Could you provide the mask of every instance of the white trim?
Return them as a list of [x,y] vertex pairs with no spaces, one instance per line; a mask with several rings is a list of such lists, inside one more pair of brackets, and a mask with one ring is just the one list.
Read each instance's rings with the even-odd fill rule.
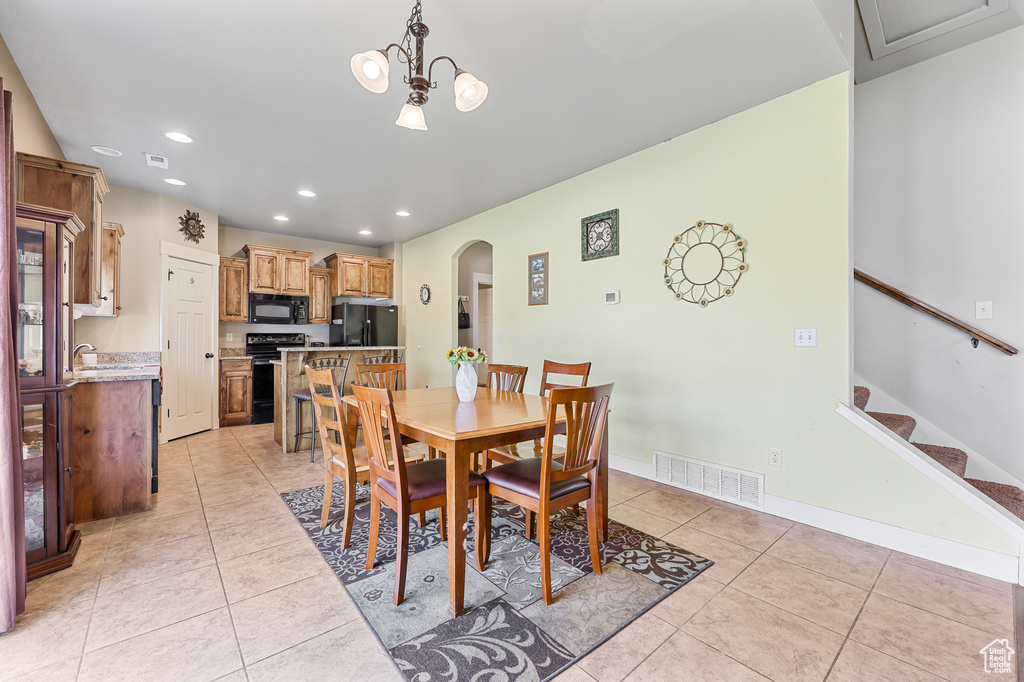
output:
[[[479,315],[478,296],[480,285],[485,284],[493,287],[493,276],[488,273],[473,272],[470,297],[471,311],[471,346],[479,349],[478,326]],[[492,329],[493,327],[493,316],[492,318]]]
[[[164,241],[160,242],[161,268],[158,274],[160,278],[160,334],[161,364],[165,363],[169,324],[166,318],[168,310],[166,303],[169,294],[168,279],[164,274],[170,269],[169,258],[174,258],[212,266],[209,292],[212,302],[212,314],[210,336],[210,350],[215,355],[210,364],[211,400],[211,430],[219,429],[219,293],[219,275],[220,255]],[[161,418],[161,427],[158,444],[166,444],[168,440]],[[162,415],[166,413],[166,408],[162,407]]]
[[982,494],[961,478],[931,458],[918,451],[906,441],[900,438],[859,409],[840,403],[835,410],[841,415],[927,477],[1008,535],[1024,545],[1024,522],[986,496]]
[[[1004,581],[1024,585],[1024,562],[1017,556],[984,549],[832,510],[778,496],[764,493],[764,512],[811,526],[933,561]],[[655,481],[652,463],[617,455],[609,454],[609,468]]]
[[765,512],[787,519],[908,554],[1011,583],[1021,582],[1019,557],[976,547],[824,508],[765,493]]

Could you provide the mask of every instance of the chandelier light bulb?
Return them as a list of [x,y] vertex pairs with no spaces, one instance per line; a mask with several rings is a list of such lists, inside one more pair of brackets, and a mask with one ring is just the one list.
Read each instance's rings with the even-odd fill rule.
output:
[[374,93],[384,93],[388,87],[388,78],[389,70],[388,59],[385,53],[378,50],[372,50],[352,56],[350,64],[353,75],[362,86]]
[[401,110],[400,115],[396,121],[396,125],[415,130],[427,130],[427,126],[425,122],[425,118],[421,107],[410,103],[406,103]]
[[487,97],[488,89],[486,84],[467,72],[459,70],[454,81],[455,101],[457,109],[464,112],[470,111],[480,106]]

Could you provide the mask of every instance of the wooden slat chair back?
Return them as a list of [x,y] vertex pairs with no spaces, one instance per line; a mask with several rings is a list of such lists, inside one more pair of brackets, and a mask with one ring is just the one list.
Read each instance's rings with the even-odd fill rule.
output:
[[[560,510],[587,501],[588,534],[593,571],[601,574],[601,560],[598,543],[599,520],[597,514],[597,494],[600,484],[597,478],[601,447],[613,383],[603,386],[552,389],[549,396],[542,457],[522,459],[489,469],[482,474],[487,479],[490,494],[521,506],[527,511],[526,519],[527,529],[531,524],[533,514],[537,514],[538,538],[541,548],[542,593],[545,604],[552,604],[550,560],[550,515]],[[565,413],[567,446],[564,452],[557,453],[552,443],[560,410]]]
[[[586,387],[591,366],[591,362],[568,364],[545,360],[543,366],[543,372],[541,380],[540,396],[546,396],[552,388]],[[579,377],[579,382],[573,384],[561,383],[565,380],[555,381],[551,375],[561,375]]]
[[406,384],[406,363],[375,363],[373,364],[357,364],[356,368],[359,384],[366,387],[377,388],[386,388],[392,390],[405,390]]
[[[397,542],[394,603],[397,607],[403,601],[408,558],[409,517],[433,509],[439,509],[440,539],[447,540],[446,516],[447,494],[447,466],[445,460],[435,459],[406,466],[401,438],[389,438],[385,433],[385,425],[398,425],[391,392],[388,388],[375,388],[353,385],[353,391],[363,425],[364,440],[369,454],[371,481],[370,531],[366,564],[368,570],[373,568],[379,534],[381,504],[389,507],[397,513]],[[485,480],[477,473],[469,472],[470,493],[477,506],[475,534],[478,567],[484,571],[490,538],[490,509]]]
[[528,369],[528,367],[515,365],[501,364],[488,364],[487,387],[505,391],[522,393]]

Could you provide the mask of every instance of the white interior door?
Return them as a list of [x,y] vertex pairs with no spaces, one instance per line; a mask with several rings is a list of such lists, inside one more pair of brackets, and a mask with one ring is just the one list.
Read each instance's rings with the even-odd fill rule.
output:
[[[476,316],[474,338],[474,345],[485,351],[488,358],[492,358],[492,285],[480,283],[477,288],[476,305]],[[481,381],[486,382],[486,362],[480,369]]]
[[174,439],[211,428],[213,424],[212,375],[216,360],[214,350],[211,346],[216,315],[216,304],[212,282],[215,271],[210,264],[191,261],[173,256],[167,256],[164,324],[164,408],[162,430],[166,440]]

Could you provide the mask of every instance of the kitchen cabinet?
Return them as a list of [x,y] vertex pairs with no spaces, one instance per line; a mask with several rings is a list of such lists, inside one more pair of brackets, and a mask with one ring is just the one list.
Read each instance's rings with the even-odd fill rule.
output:
[[231,321],[246,322],[248,318],[248,292],[249,282],[248,271],[249,263],[246,259],[221,257],[220,261],[219,282],[219,320],[224,321]]
[[309,272],[311,252],[296,251],[262,246],[246,245],[244,249],[248,260],[250,293],[264,293],[297,296],[309,296],[310,276]]
[[73,387],[74,409],[72,415],[72,461],[74,489],[74,520],[79,523],[148,510],[152,507],[154,422],[154,387],[159,391],[159,382],[148,379],[107,381],[81,381]]
[[315,324],[329,324],[331,320],[333,289],[332,281],[333,273],[330,268],[310,268],[310,299],[309,322]]
[[221,359],[220,384],[220,427],[251,423],[252,411],[252,361],[248,358]]
[[72,306],[75,238],[84,228],[74,213],[20,203],[16,207],[16,253],[14,261],[18,291],[18,313],[16,339],[21,410],[23,492],[25,519],[27,578],[31,579],[71,566],[80,544],[80,533],[74,527],[72,470],[70,463],[70,442],[71,394],[65,382],[70,379],[73,337]]
[[84,227],[76,237],[74,246],[73,303],[80,304],[98,305],[102,302],[101,283],[102,257],[102,202],[109,189],[101,169],[97,167],[27,154],[17,153],[17,200],[23,202],[73,212]]
[[393,298],[393,260],[373,257],[336,253],[325,258],[326,265],[334,274],[335,284],[332,296],[356,296],[380,298]]
[[119,297],[120,283],[120,271],[121,239],[124,234],[123,227],[119,223],[103,222],[101,233],[100,301],[97,306],[78,305],[78,309],[86,316],[110,316],[117,317],[120,313],[121,309]]

